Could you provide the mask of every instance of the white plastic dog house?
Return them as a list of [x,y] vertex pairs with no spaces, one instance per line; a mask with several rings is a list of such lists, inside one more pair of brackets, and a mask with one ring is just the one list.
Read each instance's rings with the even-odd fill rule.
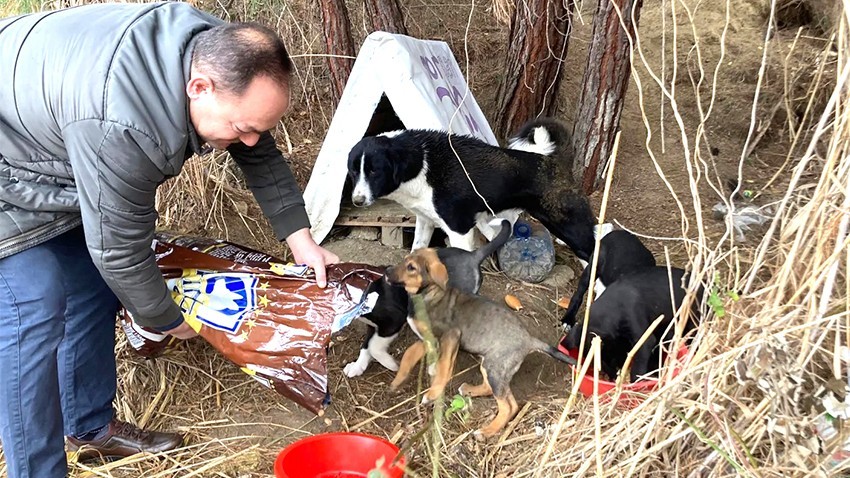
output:
[[[409,129],[435,129],[475,136],[491,144],[498,145],[490,126],[468,88],[467,83],[449,47],[445,42],[420,40],[406,36],[375,31],[367,37],[360,50],[320,151],[304,194],[306,209],[312,225],[312,234],[315,241],[320,244],[330,231],[340,212],[341,199],[347,175],[347,161],[350,150],[362,137],[402,127]],[[377,121],[376,110],[390,110],[395,113],[391,121]]]

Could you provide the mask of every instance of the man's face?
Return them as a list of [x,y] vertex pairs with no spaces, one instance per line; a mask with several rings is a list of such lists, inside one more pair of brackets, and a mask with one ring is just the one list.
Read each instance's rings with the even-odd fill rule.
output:
[[213,81],[207,76],[193,71],[192,77],[187,86],[190,119],[198,135],[202,141],[217,149],[226,149],[230,144],[241,142],[249,146],[256,144],[261,133],[274,128],[289,106],[289,89],[287,85],[277,82],[266,76],[257,76],[240,96],[218,89]]

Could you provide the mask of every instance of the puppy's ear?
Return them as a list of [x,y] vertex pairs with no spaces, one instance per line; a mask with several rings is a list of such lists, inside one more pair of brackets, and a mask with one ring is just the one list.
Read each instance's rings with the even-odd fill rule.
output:
[[386,152],[388,158],[391,164],[393,181],[393,184],[402,184],[406,167],[403,154],[398,149],[388,145]]
[[393,178],[394,182],[398,184],[411,179],[419,170],[415,156],[421,154],[421,152],[409,150],[397,144],[393,143],[388,145],[386,153],[392,164]]
[[448,285],[448,273],[446,267],[442,262],[438,261],[432,261],[428,266],[428,273],[432,282],[437,285],[442,289],[446,289]]

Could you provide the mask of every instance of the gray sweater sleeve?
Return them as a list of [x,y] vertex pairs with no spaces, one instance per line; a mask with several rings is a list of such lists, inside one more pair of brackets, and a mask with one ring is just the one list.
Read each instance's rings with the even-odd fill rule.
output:
[[63,135],[76,182],[87,246],[94,263],[111,289],[140,325],[158,328],[180,321],[181,312],[171,297],[157,264],[151,247],[156,224],[155,194],[158,184],[166,178],[156,165],[165,163],[161,151],[150,138],[135,130],[115,123],[93,119],[72,123],[64,128]]
[[292,173],[277,147],[273,137],[269,132],[264,132],[255,146],[249,147],[241,143],[233,144],[227,149],[244,174],[247,184],[253,193],[264,214],[269,220],[278,239],[282,240],[299,229],[311,227],[304,205],[304,199]]

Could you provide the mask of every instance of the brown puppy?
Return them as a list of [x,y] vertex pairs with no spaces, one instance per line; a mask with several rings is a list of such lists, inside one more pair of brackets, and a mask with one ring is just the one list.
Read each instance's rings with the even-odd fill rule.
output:
[[[481,370],[483,381],[480,385],[463,384],[459,390],[461,394],[469,396],[495,396],[498,406],[498,414],[491,423],[475,432],[477,438],[491,437],[500,431],[518,413],[518,405],[510,389],[510,382],[528,353],[535,351],[544,352],[559,360],[570,363],[574,361],[551,346],[529,334],[518,317],[510,310],[483,297],[466,293],[447,286],[449,276],[434,249],[419,249],[406,257],[402,264],[388,270],[387,278],[390,282],[403,285],[409,294],[422,294],[431,325],[431,331],[440,342],[440,355],[430,388],[423,398],[423,402],[433,401],[442,394],[452,374],[458,348],[482,357]],[[417,342],[405,352],[391,389],[396,389],[408,376],[411,370],[425,353],[423,342]],[[418,335],[426,325],[417,319],[412,320],[411,326]]]

